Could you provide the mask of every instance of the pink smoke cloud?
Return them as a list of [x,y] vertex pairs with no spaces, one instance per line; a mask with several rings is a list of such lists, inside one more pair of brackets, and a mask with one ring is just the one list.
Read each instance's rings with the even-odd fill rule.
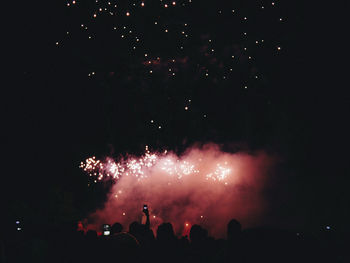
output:
[[275,159],[262,151],[249,154],[245,152],[229,153],[221,151],[219,146],[215,144],[207,144],[203,146],[193,146],[180,156],[176,156],[174,153],[158,154],[157,159],[152,166],[142,170],[142,178],[133,176],[121,176],[113,186],[103,209],[99,209],[88,217],[88,227],[99,230],[102,224],[120,222],[126,231],[131,222],[136,221],[141,222],[143,215],[142,210],[143,204],[147,204],[150,211],[151,226],[154,231],[163,222],[171,222],[178,235],[188,232],[188,228],[194,224],[199,224],[208,229],[209,235],[219,238],[226,237],[226,226],[230,219],[235,218],[239,220],[245,228],[257,225],[264,218],[266,210],[266,201],[263,194],[264,186],[268,183],[269,175],[273,170]]

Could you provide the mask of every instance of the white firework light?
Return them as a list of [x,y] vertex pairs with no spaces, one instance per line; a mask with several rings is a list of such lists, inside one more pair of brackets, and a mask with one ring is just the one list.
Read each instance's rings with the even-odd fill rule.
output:
[[[99,182],[106,177],[111,177],[116,180],[117,180],[124,176],[134,176],[139,181],[148,177],[150,170],[155,167],[159,168],[163,171],[165,175],[174,175],[177,179],[181,179],[184,176],[188,176],[200,173],[195,164],[188,161],[178,159],[166,151],[162,154],[152,153],[148,150],[148,146],[146,146],[145,154],[141,157],[137,158],[135,157],[117,162],[111,158],[107,158],[105,162],[97,160],[95,156],[88,158],[85,162],[81,162],[80,167],[91,176],[95,176]],[[227,160],[223,164],[217,163],[212,172],[205,175],[206,180],[210,179],[216,181],[221,181],[226,184],[233,169],[228,166]],[[196,161],[202,162],[202,158],[200,158]]]

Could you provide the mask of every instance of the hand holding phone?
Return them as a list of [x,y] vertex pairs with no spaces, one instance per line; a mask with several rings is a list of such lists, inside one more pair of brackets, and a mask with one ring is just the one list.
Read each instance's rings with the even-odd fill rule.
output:
[[103,224],[103,235],[106,236],[110,235],[110,228],[111,228],[109,224]]
[[143,206],[143,211],[147,216],[149,214],[148,207],[145,203]]

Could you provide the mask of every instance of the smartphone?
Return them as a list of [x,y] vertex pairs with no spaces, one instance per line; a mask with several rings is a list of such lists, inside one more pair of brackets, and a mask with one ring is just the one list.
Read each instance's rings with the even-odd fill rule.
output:
[[109,224],[103,224],[103,235],[106,236],[110,235],[110,231],[111,227]]
[[17,231],[21,231],[22,230],[21,223],[19,220],[15,220],[17,221],[14,223],[16,223],[16,227]]
[[143,211],[147,211],[148,209],[148,207],[145,203],[143,206]]

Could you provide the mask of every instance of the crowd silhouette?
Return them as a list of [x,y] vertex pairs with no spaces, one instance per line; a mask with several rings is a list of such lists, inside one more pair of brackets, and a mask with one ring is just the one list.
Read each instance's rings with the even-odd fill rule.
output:
[[235,218],[228,222],[226,239],[215,239],[209,236],[207,230],[198,224],[192,225],[188,236],[176,236],[172,224],[168,222],[163,223],[158,226],[155,236],[150,226],[150,221],[148,211],[144,211],[147,218],[145,225],[134,220],[126,230],[123,225],[118,222],[111,225],[109,235],[101,235],[94,230],[85,231],[76,229],[74,225],[63,226],[55,230],[36,229],[24,235],[13,236],[12,239],[2,240],[1,248],[2,262],[82,262],[86,263],[95,262],[150,262],[159,263],[168,262],[172,263],[178,262],[193,263],[202,262],[206,263],[217,262],[221,263],[232,262],[346,262],[341,246],[334,246],[334,242],[330,241],[327,237],[321,240],[303,236],[298,233],[264,228],[248,229],[243,230],[241,224]]

